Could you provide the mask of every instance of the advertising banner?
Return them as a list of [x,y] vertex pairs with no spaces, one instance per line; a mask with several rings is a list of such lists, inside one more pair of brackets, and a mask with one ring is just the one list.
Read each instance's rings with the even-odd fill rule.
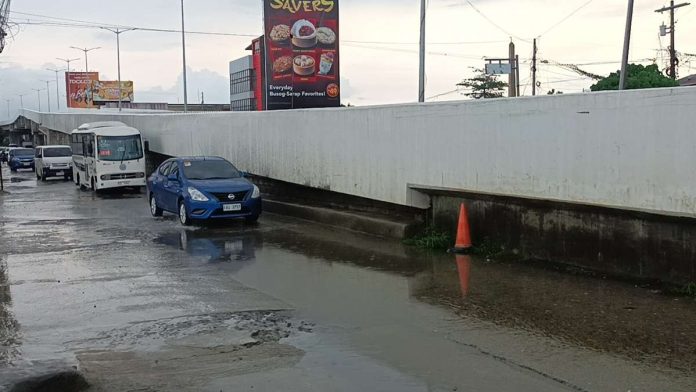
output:
[[[118,102],[119,92],[118,81],[99,81],[101,80],[92,82],[92,90],[91,88],[93,103]],[[133,81],[121,81],[121,102],[132,102],[134,95]]]
[[98,72],[70,72],[66,74],[66,87],[67,107],[72,108],[95,108],[91,91],[93,82],[98,81],[99,77]]
[[267,110],[325,107],[340,107],[339,38],[339,19],[338,0],[264,0],[265,44],[265,93]]

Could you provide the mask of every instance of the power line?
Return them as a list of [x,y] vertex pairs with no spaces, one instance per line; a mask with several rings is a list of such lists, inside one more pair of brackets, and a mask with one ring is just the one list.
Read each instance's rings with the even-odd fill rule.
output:
[[511,33],[502,27],[486,15],[480,10],[469,0],[462,0],[467,4],[483,18],[500,31],[507,35],[508,37],[512,37],[517,39],[521,41],[529,43],[530,41],[515,35]]
[[537,36],[537,38],[539,38],[562,24],[573,16],[581,10],[588,6],[588,5],[594,1],[595,0],[589,0],[574,10],[559,21],[556,23],[552,25],[546,30]]

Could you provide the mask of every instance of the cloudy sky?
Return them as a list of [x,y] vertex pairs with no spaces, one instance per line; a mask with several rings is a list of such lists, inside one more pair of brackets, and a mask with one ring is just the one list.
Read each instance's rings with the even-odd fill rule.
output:
[[[465,0],[430,0],[428,7],[427,97],[432,101],[463,99],[454,85],[472,73],[471,67],[482,67],[484,57],[506,56],[509,39],[515,40],[523,64],[521,73],[524,94],[531,94],[529,63],[532,38],[539,37],[539,57],[562,63],[582,64],[582,69],[606,75],[619,67],[625,21],[626,0],[523,0],[471,0],[473,7]],[[36,88],[47,88],[43,80],[56,78],[45,68],[66,67],[57,58],[83,58],[83,53],[69,47],[102,47],[89,53],[89,68],[100,72],[102,79],[117,78],[115,35],[105,30],[25,24],[50,20],[62,23],[67,19],[106,24],[167,29],[180,29],[180,0],[121,0],[117,2],[86,0],[17,0],[12,2],[11,21],[18,23],[0,59],[0,120],[7,117],[6,99],[10,99],[10,115],[15,116],[22,93],[25,108],[38,107]],[[417,99],[419,0],[341,0],[341,62],[344,104],[364,105],[409,102]],[[236,33],[242,36],[188,35],[187,40],[189,75],[189,101],[197,101],[200,93],[204,91],[207,103],[228,103],[228,61],[244,55],[251,36],[262,33],[262,0],[186,0],[187,31]],[[137,101],[182,103],[180,34],[133,31],[121,35],[122,79],[134,81]],[[665,4],[664,0],[644,0],[636,4],[631,60],[655,59],[664,67],[667,37],[659,38],[659,25],[668,18],[653,11]],[[580,92],[593,82],[565,69],[549,65],[540,65],[539,76],[542,91],[554,89],[568,93]],[[696,9],[695,5],[678,10],[677,50],[696,54]],[[693,66],[684,61],[680,69],[681,76],[696,72],[696,57]],[[76,61],[70,68],[84,70],[84,61]],[[53,109],[56,95],[54,82],[50,86]],[[40,93],[44,110],[47,104],[45,91]],[[583,5],[572,17],[565,18]],[[63,81],[60,94],[64,100]]]

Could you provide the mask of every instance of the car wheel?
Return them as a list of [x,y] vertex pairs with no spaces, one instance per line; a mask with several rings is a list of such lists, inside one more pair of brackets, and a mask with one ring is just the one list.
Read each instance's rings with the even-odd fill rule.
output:
[[159,217],[163,215],[163,210],[157,206],[154,194],[152,194],[150,198],[150,211],[153,217]]
[[10,168],[11,172],[15,172],[16,174],[17,170],[16,168],[11,168],[13,167]]
[[92,178],[91,181],[91,190],[93,191],[97,191],[96,186],[94,178]]
[[179,219],[181,224],[185,226],[191,225],[191,221],[187,210],[184,202],[182,200],[179,204]]
[[45,171],[44,173],[38,174],[36,175],[39,176],[42,182],[46,182],[47,178]]

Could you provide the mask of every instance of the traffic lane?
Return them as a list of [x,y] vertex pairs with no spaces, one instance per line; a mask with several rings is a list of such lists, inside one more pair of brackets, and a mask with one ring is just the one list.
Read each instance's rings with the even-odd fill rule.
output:
[[[383,385],[385,390],[427,390],[427,381],[346,347],[329,354],[321,350],[306,358],[312,343],[322,339],[314,331],[313,322],[296,318],[286,301],[242,284],[232,278],[233,274],[267,257],[275,262],[294,258],[293,252],[270,253],[262,258],[264,234],[278,232],[287,240],[292,240],[307,223],[266,217],[259,226],[236,225],[182,230],[171,215],[157,220],[147,216],[147,203],[142,195],[94,195],[67,184],[51,183],[20,189],[3,199],[3,248],[9,249],[5,264],[10,291],[14,332],[5,335],[22,336],[12,363],[61,360],[67,363],[74,359],[99,389],[112,390],[146,387],[199,391],[205,385],[239,385],[224,379],[232,374],[253,380],[253,374],[284,374],[283,383],[291,390],[326,390],[323,386],[330,382],[345,390],[354,390],[355,374],[361,374],[364,385]],[[557,384],[514,370],[507,372],[514,384],[530,390],[557,390]],[[467,374],[483,385],[505,386],[496,375],[507,368],[493,360],[482,360],[483,372]],[[347,365],[337,369],[322,369],[318,365],[326,355]],[[455,349],[463,362],[471,354]]]
[[[590,286],[568,285],[562,288],[549,283],[555,279],[535,270],[492,272],[488,265],[475,263],[471,270],[473,299],[483,295],[488,301],[472,301],[471,308],[486,308],[478,313],[460,307],[451,294],[461,292],[455,261],[411,252],[399,244],[353,235],[290,219],[266,216],[259,226],[233,225],[182,230],[174,216],[150,219],[142,194],[96,196],[58,182],[21,189],[1,202],[3,233],[1,246],[11,245],[33,234],[50,241],[37,241],[38,252],[19,245],[7,258],[6,267],[12,302],[5,301],[8,337],[21,342],[15,345],[14,361],[76,357],[91,379],[114,390],[143,387],[186,390],[236,390],[229,385],[246,385],[269,390],[355,390],[357,385],[369,390],[565,390],[694,390],[692,378],[669,370],[585,349],[581,341],[568,343],[555,329],[529,325],[524,315],[538,312],[515,312],[514,294],[522,282],[562,301],[578,291],[608,297],[625,295],[611,285],[598,292]],[[505,301],[494,301],[502,288],[487,280],[513,281]],[[513,322],[506,324],[489,315],[511,313]],[[59,212],[48,205],[61,199]],[[17,210],[33,204],[29,214]],[[52,245],[68,244],[52,252]]]

